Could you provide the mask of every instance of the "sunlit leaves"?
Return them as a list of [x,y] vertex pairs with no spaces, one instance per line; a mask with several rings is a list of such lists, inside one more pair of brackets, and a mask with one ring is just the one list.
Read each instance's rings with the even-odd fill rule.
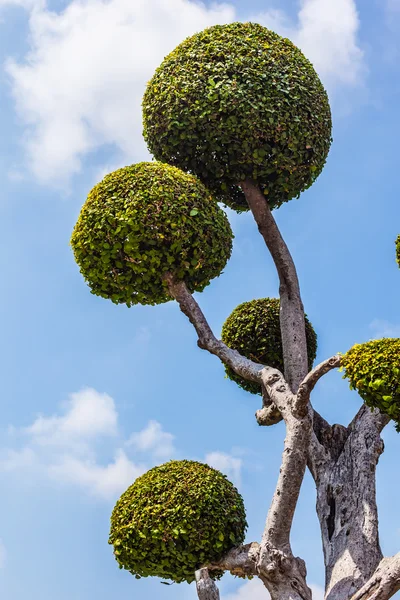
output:
[[373,408],[378,408],[384,413],[390,416],[396,423],[396,428],[400,430],[400,338],[384,338],[380,340],[374,340],[366,343],[354,345],[342,358],[342,366],[344,370],[344,377],[349,380],[351,389],[356,389],[367,405]]
[[252,178],[260,184],[271,207],[277,207],[310,186],[322,171],[331,143],[331,115],[327,95],[312,65],[292,43],[256,23],[234,23],[227,25],[217,25],[187,39],[166,57],[149,83],[143,99],[144,135],[150,150],[156,158],[177,166],[200,177],[219,199],[239,211],[248,209],[242,191],[237,185],[246,178]]
[[[222,340],[229,346],[254,361],[284,371],[282,342],[280,326],[280,299],[263,298],[243,303],[236,307],[224,323],[222,330]],[[311,324],[306,317],[306,334],[309,368],[311,368],[316,355],[317,345],[317,336]],[[230,367],[226,367],[227,377],[233,380],[241,387],[247,391],[257,394],[261,394],[261,389],[258,384],[246,380],[237,375]]]
[[178,280],[184,280],[191,292],[203,290],[213,278],[220,274],[230,256],[233,236],[226,216],[201,182],[195,177],[165,164],[153,162],[128,166],[111,173],[92,189],[82,209],[72,235],[71,242],[75,257],[83,275],[94,294],[110,299],[115,303],[138,304],[157,304],[171,300],[162,278],[165,273],[172,272]]
[[[152,469],[137,479],[118,501],[112,514],[109,543],[114,545],[114,554],[121,568],[125,568],[137,577],[156,576],[178,582],[193,580],[195,571],[203,565],[219,559],[231,548],[242,543],[247,525],[242,498],[235,487],[218,471],[202,463],[184,460],[170,462]],[[220,577],[221,573],[213,571],[215,577]]]

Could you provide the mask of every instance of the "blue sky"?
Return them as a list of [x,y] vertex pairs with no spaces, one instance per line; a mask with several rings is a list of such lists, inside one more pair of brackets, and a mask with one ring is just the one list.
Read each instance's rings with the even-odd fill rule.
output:
[[[373,337],[400,336],[400,273],[395,261],[394,241],[399,232],[398,183],[400,8],[399,0],[360,2],[349,0],[256,1],[203,4],[181,0],[77,0],[59,2],[39,0],[0,0],[0,148],[2,248],[1,340],[2,392],[0,435],[0,595],[7,600],[104,600],[115,597],[191,600],[197,596],[192,586],[161,586],[158,580],[137,580],[119,570],[107,543],[110,513],[117,497],[141,471],[172,458],[192,458],[210,461],[237,483],[246,503],[249,524],[248,541],[259,539],[277,476],[284,435],[283,425],[259,429],[253,416],[260,400],[227,381],[219,361],[196,348],[196,335],[173,302],[157,307],[120,307],[90,294],[73,260],[68,239],[88,190],[106,173],[118,167],[149,158],[141,136],[140,101],[145,84],[164,55],[188,35],[217,22],[254,19],[292,38],[313,62],[330,94],[334,124],[334,141],[325,170],[310,191],[276,211],[276,218],[297,263],[306,311],[319,336],[318,361]],[[250,215],[228,214],[236,236],[233,255],[224,273],[197,297],[216,333],[237,303],[254,298],[277,295],[277,276]],[[400,487],[396,474],[399,437],[391,424],[384,433],[386,447],[377,470],[382,549],[387,555],[399,551],[400,527],[396,500]],[[308,562],[308,579],[320,599],[324,576],[312,480],[306,476],[292,534],[293,550]],[[361,402],[336,372],[320,382],[312,400],[329,421],[348,424]],[[221,583],[222,600],[256,600],[267,597],[256,582],[244,584],[227,575]]]

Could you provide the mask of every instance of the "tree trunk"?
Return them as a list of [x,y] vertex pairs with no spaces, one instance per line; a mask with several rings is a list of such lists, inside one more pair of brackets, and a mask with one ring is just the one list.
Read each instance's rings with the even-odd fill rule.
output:
[[196,580],[196,584],[197,592],[199,600],[220,600],[220,597],[218,589],[214,581],[210,578],[207,567],[199,570],[195,572]]
[[383,451],[383,443],[380,437],[381,425],[381,417],[363,405],[352,424],[347,428],[336,425],[315,432],[324,449],[324,459],[312,465],[311,469],[317,486],[317,512],[321,528],[326,574],[326,600],[346,600],[352,597],[371,577],[382,558],[379,541],[375,478],[376,466],[380,455]]

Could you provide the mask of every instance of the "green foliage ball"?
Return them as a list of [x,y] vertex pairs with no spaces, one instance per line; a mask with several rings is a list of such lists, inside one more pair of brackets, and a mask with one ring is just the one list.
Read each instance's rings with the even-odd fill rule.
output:
[[76,261],[93,294],[110,299],[115,303],[136,304],[159,304],[171,299],[162,277],[168,272],[173,273],[177,279],[185,281],[190,291],[202,291],[209,283],[212,278],[219,276],[231,254],[233,235],[225,213],[220,209],[210,193],[197,178],[169,165],[155,162],[149,163],[145,162],[122,168],[109,174],[91,190],[81,212],[72,234],[71,243]]
[[400,234],[397,238],[396,243],[396,256],[397,262],[400,268]]
[[[179,582],[193,582],[195,571],[202,566],[221,559],[227,551],[243,542],[247,525],[243,501],[238,491],[221,472],[199,462],[183,460],[170,462],[152,469],[137,479],[118,500],[112,513],[109,543],[114,545],[114,554],[120,566],[137,577],[155,576]],[[213,572],[215,578],[223,574]]]
[[322,170],[331,144],[331,114],[327,95],[312,65],[294,44],[257,23],[237,23],[213,26],[185,40],[170,54],[166,57],[148,84],[143,100],[144,136],[150,150],[156,158],[196,174],[219,199],[239,212],[248,208],[245,198],[238,184],[246,178],[252,178],[261,186],[271,208],[278,207],[311,186]]
[[351,389],[356,389],[366,404],[372,408],[377,408],[392,418],[397,424],[397,429],[400,429],[400,338],[384,338],[364,343],[355,345],[343,356],[341,365],[344,369],[344,377],[349,380]]
[[[283,352],[280,325],[280,299],[263,298],[245,302],[236,307],[224,323],[222,330],[222,341],[231,348],[235,349],[244,356],[256,362],[284,371]],[[311,324],[305,315],[307,348],[309,368],[311,369],[316,356],[317,346],[317,336]],[[243,389],[255,394],[261,394],[261,388],[259,384],[247,381],[236,374],[230,367],[226,366],[226,374],[228,378],[234,381]]]

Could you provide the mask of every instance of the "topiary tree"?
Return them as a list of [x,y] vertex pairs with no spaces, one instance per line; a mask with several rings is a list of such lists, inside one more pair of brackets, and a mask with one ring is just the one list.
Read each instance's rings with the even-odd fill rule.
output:
[[[383,449],[380,432],[392,419],[399,425],[400,341],[388,339],[358,344],[343,355],[337,354],[312,367],[316,349],[316,336],[304,313],[295,265],[271,212],[310,186],[324,167],[331,141],[331,118],[327,95],[311,64],[291,42],[253,22],[212,27],[186,40],[166,58],[149,83],[143,99],[144,136],[158,162],[133,165],[110,174],[90,192],[72,236],[74,255],[93,293],[127,305],[160,303],[174,298],[197,332],[199,347],[220,358],[230,376],[251,392],[262,390],[263,405],[256,415],[259,425],[271,425],[283,419],[286,431],[282,464],[262,537],[258,542],[242,544],[246,524],[242,500],[231,484],[219,473],[205,465],[184,461],[173,462],[153,469],[133,483],[118,502],[113,512],[110,539],[119,563],[138,577],[152,575],[188,582],[196,577],[199,600],[219,600],[215,579],[225,570],[242,577],[259,577],[274,600],[311,600],[304,561],[294,555],[289,541],[292,523],[306,467],[314,478],[325,565],[327,600],[386,600],[400,588],[400,555],[383,559],[379,543],[375,485],[376,466]],[[225,322],[222,341],[216,338],[192,293],[201,290],[221,272],[231,253],[232,232],[217,200],[239,210],[250,210],[275,264],[279,278],[279,299],[254,300],[238,307]],[[312,406],[311,393],[321,377],[339,366],[364,401],[349,426],[330,425]]]
[[[265,298],[242,303],[235,308],[222,327],[221,339],[228,346],[238,351],[244,356],[251,359],[255,362],[283,371],[284,366],[281,331],[280,326],[280,300],[275,298]],[[317,353],[317,336],[311,324],[305,314],[306,339],[307,345],[308,367],[310,371]],[[249,381],[237,375],[231,367],[226,366],[225,370],[228,378],[234,381],[245,390],[255,394],[262,394],[262,388],[260,384]]]
[[[242,544],[247,525],[242,498],[235,487],[218,471],[202,463],[191,461],[173,461],[152,469],[137,479],[119,499],[112,514],[109,543],[114,544],[114,553],[121,568],[125,568],[138,578],[148,576],[156,576],[178,582],[195,580],[195,571],[205,564],[218,563],[233,546]],[[220,577],[223,572],[215,569],[212,576]]]

